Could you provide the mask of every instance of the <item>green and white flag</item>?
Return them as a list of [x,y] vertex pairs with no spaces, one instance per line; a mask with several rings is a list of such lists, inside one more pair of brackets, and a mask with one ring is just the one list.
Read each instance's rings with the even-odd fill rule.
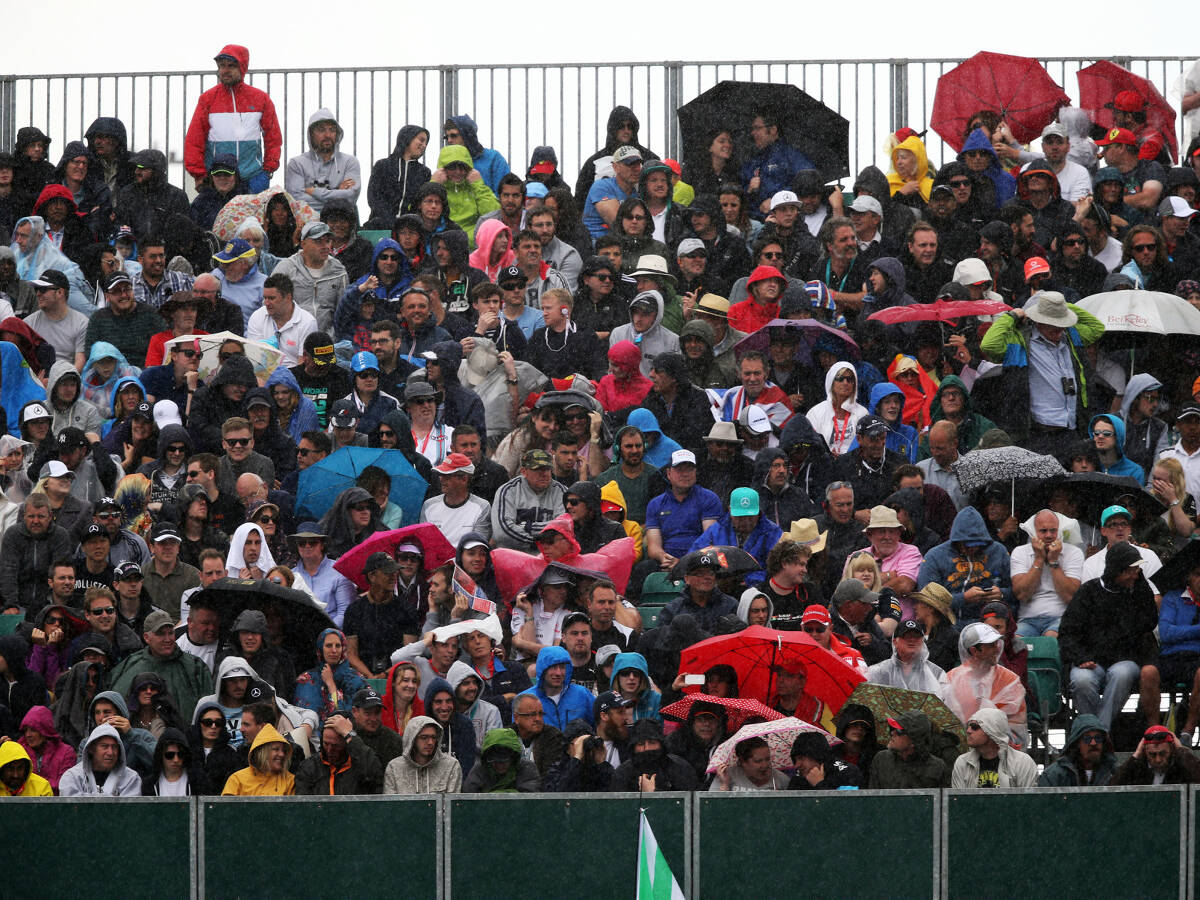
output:
[[637,887],[637,900],[684,900],[684,896],[657,841],[644,812],[640,811],[640,827]]

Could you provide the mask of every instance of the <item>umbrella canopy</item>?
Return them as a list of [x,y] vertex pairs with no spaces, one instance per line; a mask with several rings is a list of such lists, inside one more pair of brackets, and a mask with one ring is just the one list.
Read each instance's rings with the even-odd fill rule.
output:
[[766,110],[779,122],[779,140],[803,152],[815,164],[825,182],[849,175],[849,121],[796,86],[788,84],[729,81],[720,82],[677,110],[683,142],[684,165],[708,165],[709,136],[718,128],[730,132],[735,143],[735,158],[745,160],[754,154],[751,132],[752,119]]
[[1174,590],[1181,590],[1187,587],[1187,577],[1189,572],[1200,565],[1200,541],[1190,541],[1154,574],[1154,585],[1163,593]]
[[794,768],[791,758],[791,748],[797,736],[804,732],[814,732],[824,736],[831,747],[839,745],[842,741],[820,728],[794,717],[783,717],[776,720],[746,725],[740,728],[734,735],[718,745],[710,759],[707,772],[716,772],[721,765],[736,765],[736,748],[739,743],[752,737],[762,737],[770,748],[772,769],[787,770]]
[[694,704],[701,703],[722,707],[726,710],[727,732],[735,732],[743,726],[748,718],[759,717],[769,722],[785,718],[782,714],[760,702],[752,699],[719,697],[702,693],[686,695],[681,699],[660,709],[661,715],[686,723]]
[[1172,161],[1178,160],[1178,146],[1176,134],[1176,112],[1151,81],[1105,59],[1079,70],[1076,74],[1080,92],[1080,107],[1086,111],[1092,121],[1107,130],[1115,124],[1111,103],[1119,92],[1129,90],[1138,92],[1146,101],[1146,124],[1159,131],[1166,142]]
[[539,579],[548,565],[554,565],[580,577],[597,578],[606,577],[613,581],[618,593],[624,594],[631,573],[636,549],[633,539],[626,537],[608,543],[594,553],[578,554],[548,563],[542,554],[530,554],[507,548],[498,548],[492,551],[492,560],[498,588],[506,601],[510,601],[518,591],[525,589]]
[[1068,473],[1048,480],[1041,485],[1038,494],[1042,506],[1046,505],[1051,495],[1057,489],[1064,488],[1076,504],[1075,517],[1081,522],[1098,523],[1102,510],[1117,503],[1118,497],[1124,497],[1128,506],[1138,519],[1146,520],[1162,514],[1166,509],[1165,505],[1132,477],[1111,475],[1098,472]]
[[956,151],[961,151],[967,127],[974,115],[983,110],[993,110],[1008,124],[1015,138],[1023,144],[1038,138],[1044,127],[1055,119],[1058,109],[1070,104],[1070,99],[1037,59],[982,51],[942,75],[938,80],[929,125]]
[[1172,294],[1142,290],[1125,290],[1094,294],[1080,301],[1080,306],[1097,317],[1104,324],[1106,334],[1118,331],[1141,335],[1200,335],[1200,312],[1187,301]]
[[934,694],[868,683],[863,683],[856,687],[847,702],[859,704],[869,709],[875,718],[875,731],[879,745],[886,745],[890,732],[887,719],[906,711],[919,711],[928,716],[932,723],[944,732],[955,734],[961,746],[966,747],[965,726],[942,700]]
[[413,543],[421,548],[423,560],[422,569],[429,571],[455,558],[455,549],[436,526],[430,523],[418,523],[387,531],[376,532],[342,555],[334,564],[335,569],[353,582],[361,590],[366,590],[368,585],[363,570],[366,561],[373,552],[385,552],[394,557],[396,547],[403,543]]
[[201,356],[198,370],[201,382],[207,382],[210,377],[220,366],[219,350],[228,341],[237,341],[242,347],[242,352],[252,364],[256,378],[260,385],[265,385],[269,377],[282,361],[283,356],[279,348],[265,343],[249,339],[229,331],[203,335],[186,335],[170,339],[164,343],[167,350],[174,345],[188,345],[198,341]]
[[1043,479],[1066,474],[1065,470],[1053,456],[1037,454],[1016,445],[991,449],[975,450],[960,457],[951,467],[964,493],[969,494],[990,484],[1000,482],[1011,483],[1018,479]]
[[861,673],[824,648],[803,631],[778,631],[760,626],[750,626],[733,634],[716,636],[692,645],[682,651],[679,669],[679,674],[702,674],[714,665],[723,664],[732,666],[738,675],[739,695],[767,703],[774,692],[775,680],[774,666],[782,664],[803,663],[807,669],[805,692],[823,701],[835,715],[855,686],[865,679]]
[[723,566],[717,577],[738,576],[761,570],[762,566],[752,555],[740,548],[732,546],[710,546],[696,551],[691,551],[678,561],[670,572],[671,579],[677,581],[682,580],[691,561],[707,552],[715,553]]
[[751,349],[766,353],[769,345],[771,329],[785,329],[799,333],[801,339],[797,347],[796,359],[805,367],[815,366],[814,350],[818,342],[833,340],[840,360],[852,361],[861,359],[861,351],[857,343],[847,333],[812,319],[773,319],[764,326],[753,332],[734,345],[735,356],[739,358]]
[[234,239],[238,230],[248,217],[256,217],[264,226],[267,221],[267,207],[274,194],[284,194],[300,229],[308,222],[318,220],[317,214],[307,203],[291,197],[279,186],[274,186],[258,194],[239,195],[230,200],[216,216],[212,230],[221,243]]
[[314,520],[322,517],[341,493],[355,484],[355,480],[367,466],[374,465],[384,470],[391,478],[390,500],[402,509],[404,521],[416,522],[429,485],[416,471],[401,450],[348,446],[339,449],[321,461],[300,472],[296,500],[296,511],[306,511]]
[[880,321],[887,325],[910,322],[929,321],[952,323],[964,317],[981,316],[996,316],[1008,311],[1010,307],[1001,301],[993,300],[967,301],[950,301],[936,300],[931,303],[917,303],[904,306],[891,307],[870,314],[869,318]]
[[224,629],[231,627],[238,614],[245,609],[261,610],[268,614],[268,623],[272,614],[277,613],[283,620],[285,647],[296,662],[298,669],[307,668],[308,662],[316,658],[316,641],[321,631],[335,626],[322,607],[306,592],[285,587],[266,580],[258,580],[223,578],[189,598],[192,606],[205,604],[213,606],[220,613],[220,620]]

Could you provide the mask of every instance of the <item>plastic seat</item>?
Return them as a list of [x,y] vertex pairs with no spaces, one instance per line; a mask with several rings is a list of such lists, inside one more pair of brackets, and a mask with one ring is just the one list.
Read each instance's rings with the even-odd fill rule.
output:
[[19,625],[24,619],[23,614],[5,614],[0,616],[0,636],[8,635],[14,632]]
[[1028,715],[1031,737],[1031,751],[1040,737],[1045,750],[1049,750],[1048,729],[1050,719],[1062,709],[1062,666],[1057,637],[1022,637],[1029,648],[1027,663],[1027,680],[1036,702],[1030,705]]
[[683,581],[673,581],[666,572],[655,572],[645,578],[643,585],[639,605],[639,609],[649,606],[662,606],[669,602],[677,596],[682,588]]
[[637,608],[642,617],[642,625],[644,630],[648,630],[657,627],[659,614],[665,606],[665,604],[648,604],[644,602]]
[[359,230],[357,234],[369,242],[373,247],[383,238],[390,237],[391,232],[387,230],[377,230],[372,229],[368,230]]

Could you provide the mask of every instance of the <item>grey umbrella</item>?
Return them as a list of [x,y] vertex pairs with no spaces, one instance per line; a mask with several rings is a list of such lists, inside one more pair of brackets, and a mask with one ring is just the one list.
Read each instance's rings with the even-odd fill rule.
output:
[[991,484],[1007,483],[1013,486],[1018,479],[1044,479],[1065,475],[1065,470],[1053,456],[1037,454],[1016,445],[990,449],[974,450],[960,457],[951,467],[958,479],[962,491],[968,495]]

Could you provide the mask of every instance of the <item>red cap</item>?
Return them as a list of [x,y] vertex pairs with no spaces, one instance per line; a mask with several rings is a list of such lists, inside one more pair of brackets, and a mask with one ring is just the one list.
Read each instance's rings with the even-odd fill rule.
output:
[[624,513],[624,509],[618,504],[612,501],[601,499],[601,514],[620,512]]
[[1142,738],[1151,743],[1162,741],[1170,740],[1174,733],[1167,727],[1160,725],[1155,725],[1146,729]]
[[1040,274],[1048,274],[1051,270],[1049,264],[1044,258],[1035,256],[1026,260],[1024,267],[1024,277],[1027,282],[1034,276]]
[[555,164],[547,160],[543,160],[530,167],[529,174],[534,175],[544,175],[553,174],[556,170]]
[[748,287],[758,282],[774,278],[781,279],[786,281],[785,277],[776,267],[761,265],[755,268],[750,275],[747,281],[747,287]]
[[827,608],[819,604],[814,604],[807,607],[802,614],[802,624],[810,622],[816,622],[828,625],[832,623]]
[[1114,127],[1108,131],[1105,137],[1096,141],[1097,146],[1108,146],[1113,144],[1136,145],[1136,136],[1128,129]]
[[909,138],[917,135],[917,132],[911,128],[906,126],[899,129],[894,133],[894,137],[897,142],[901,143]]
[[1131,90],[1125,90],[1117,93],[1111,105],[1114,110],[1126,112],[1141,112],[1145,107],[1145,100],[1138,92]]
[[463,471],[470,473],[474,473],[474,465],[468,457],[461,453],[453,452],[446,456],[444,460],[437,466],[434,467],[434,471],[443,474],[452,474]]
[[669,168],[677,176],[681,176],[681,165],[677,160],[670,158],[666,158],[660,161]]

